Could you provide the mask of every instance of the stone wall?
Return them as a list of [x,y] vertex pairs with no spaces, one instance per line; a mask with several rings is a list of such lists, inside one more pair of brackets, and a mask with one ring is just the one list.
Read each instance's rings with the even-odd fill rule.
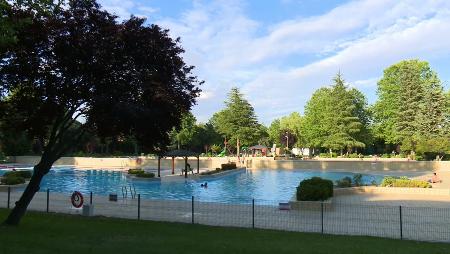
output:
[[[435,170],[450,171],[450,161],[389,161],[385,160],[373,161],[365,161],[356,159],[340,160],[275,160],[269,157],[252,157],[245,160],[244,166],[254,169],[307,169],[330,170],[342,170],[366,172],[373,171],[431,171]],[[114,158],[67,157],[61,157],[54,165],[74,165],[80,167],[109,168],[138,167],[157,168],[158,162],[157,158],[144,157],[140,157],[142,162],[138,165],[136,157]],[[199,160],[200,164],[200,168],[219,168],[221,164],[231,161],[237,161],[236,157],[208,158],[204,157]],[[39,161],[39,157],[35,156],[18,156],[11,159],[16,163],[34,165]],[[161,160],[161,168],[172,168],[172,158],[165,158]],[[180,158],[175,158],[175,168],[184,168],[184,159]],[[197,168],[197,158],[190,158],[188,161],[192,168]]]

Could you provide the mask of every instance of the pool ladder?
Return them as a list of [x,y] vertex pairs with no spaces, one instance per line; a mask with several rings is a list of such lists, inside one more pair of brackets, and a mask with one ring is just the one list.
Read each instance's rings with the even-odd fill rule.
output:
[[124,199],[128,198],[128,193],[129,193],[131,198],[133,199],[136,198],[136,193],[135,186],[130,185],[126,185],[121,187],[122,195]]

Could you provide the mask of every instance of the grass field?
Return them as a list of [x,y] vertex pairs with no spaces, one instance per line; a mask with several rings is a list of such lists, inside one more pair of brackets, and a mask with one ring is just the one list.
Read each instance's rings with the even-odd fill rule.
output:
[[[410,254],[419,253],[446,254],[450,253],[450,244],[417,242],[368,237],[338,236],[265,230],[215,227],[185,224],[103,218],[88,218],[77,216],[55,214],[33,213],[29,212],[26,216],[19,227],[10,227],[0,226],[0,253],[96,253],[121,254],[144,253],[209,253],[213,254],[226,253],[318,253],[348,254],[355,253],[359,254],[368,253],[404,253]],[[0,208],[0,221],[5,218],[8,211]]]

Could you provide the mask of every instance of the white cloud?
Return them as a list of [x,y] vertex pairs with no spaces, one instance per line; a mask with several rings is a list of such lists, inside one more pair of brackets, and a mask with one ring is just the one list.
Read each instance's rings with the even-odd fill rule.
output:
[[[194,111],[200,121],[206,121],[212,114],[223,106],[222,102],[232,85],[240,87],[255,108],[261,120],[267,123],[272,119],[295,110],[301,112],[306,101],[316,89],[331,82],[331,78],[340,70],[349,83],[373,96],[376,86],[377,78],[382,76],[382,70],[397,61],[407,58],[421,58],[429,61],[438,60],[450,56],[450,0],[406,0],[402,1],[378,0],[350,1],[318,16],[285,20],[264,28],[261,23],[248,17],[244,11],[245,2],[237,0],[229,1],[224,0],[211,2],[195,1],[191,10],[187,10],[178,18],[162,18],[156,22],[169,29],[172,36],[181,37],[187,63],[197,66],[195,71],[199,78],[206,81],[199,102]],[[130,13],[132,8],[141,9],[146,6],[135,6],[128,0],[103,0],[113,9],[125,14]],[[150,6],[149,13],[155,8]]]

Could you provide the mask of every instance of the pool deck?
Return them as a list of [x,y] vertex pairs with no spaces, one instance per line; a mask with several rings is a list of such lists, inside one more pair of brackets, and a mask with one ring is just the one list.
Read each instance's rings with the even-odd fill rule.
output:
[[[141,200],[140,213],[140,219],[172,222],[193,223],[218,226],[253,227],[270,229],[307,232],[321,232],[323,227],[323,232],[329,234],[365,235],[395,238],[400,238],[401,231],[404,239],[450,242],[450,204],[449,199],[443,199],[429,200],[429,197],[409,197],[408,201],[405,201],[405,196],[358,195],[358,197],[337,197],[333,202],[333,206],[326,206],[322,213],[317,203],[304,202],[302,210],[279,210],[276,204],[266,201],[255,201],[254,211],[251,204],[228,204],[193,201]],[[94,215],[102,216],[137,219],[138,213],[138,199],[121,199],[117,202],[111,202],[104,196],[93,196]],[[82,210],[73,208],[70,203],[69,194],[51,193],[49,201],[49,211],[53,212],[73,214],[81,214]],[[29,210],[46,211],[46,192],[39,192],[29,206]],[[0,207],[6,207],[6,193],[0,193]],[[12,192],[11,197],[11,206],[19,197],[21,192]],[[402,205],[402,232],[399,224],[399,205]],[[89,197],[85,196],[85,203],[89,203]]]

